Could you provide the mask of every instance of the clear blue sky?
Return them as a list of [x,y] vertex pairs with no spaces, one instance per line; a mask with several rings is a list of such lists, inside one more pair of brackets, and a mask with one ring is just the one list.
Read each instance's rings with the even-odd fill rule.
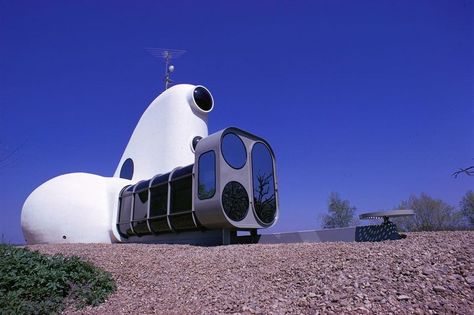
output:
[[463,194],[474,187],[474,177],[462,176],[456,180],[450,175],[456,168],[474,164],[473,1],[467,1],[228,1],[0,1],[0,147],[2,154],[21,146],[17,153],[0,168],[0,229],[5,241],[21,242],[20,213],[24,201],[32,190],[45,181],[61,174],[80,171],[111,177],[139,117],[147,106],[162,90],[163,63],[145,52],[146,46],[184,49],[189,51],[176,61],[175,80],[180,83],[202,84],[209,88],[215,98],[215,108],[209,119],[210,134],[228,126],[236,126],[266,138],[272,145],[277,157],[281,218],[274,231],[315,228],[319,214],[326,212],[329,192],[337,191],[361,211],[393,208],[410,195],[424,192],[457,206]]

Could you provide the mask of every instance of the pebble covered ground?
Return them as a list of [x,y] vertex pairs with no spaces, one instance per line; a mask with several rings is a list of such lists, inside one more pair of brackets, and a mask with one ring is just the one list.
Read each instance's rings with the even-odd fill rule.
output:
[[79,256],[112,273],[118,285],[117,291],[104,303],[96,307],[90,307],[77,311],[69,309],[64,313],[109,314],[216,314],[220,313],[243,314],[326,314],[336,313],[419,314],[474,314],[474,231],[466,232],[446,232],[410,233],[405,240],[371,243],[311,243],[264,245],[260,244],[205,247],[177,245],[121,244],[89,244],[35,245],[28,248],[50,254],[57,253]]

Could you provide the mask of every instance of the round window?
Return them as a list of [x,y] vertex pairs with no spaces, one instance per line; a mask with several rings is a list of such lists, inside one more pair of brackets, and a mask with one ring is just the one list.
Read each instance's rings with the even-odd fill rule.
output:
[[202,110],[206,112],[210,111],[212,109],[213,105],[213,100],[211,95],[209,91],[205,88],[201,86],[199,86],[194,89],[193,96],[195,102],[198,107]]
[[236,221],[240,221],[244,219],[247,214],[249,206],[249,201],[248,194],[246,190],[243,185],[235,181],[231,181],[225,185],[222,195],[222,203],[224,210],[226,214],[231,220]]
[[201,136],[197,136],[195,137],[194,137],[191,144],[193,150],[194,152],[198,143],[202,138]]
[[222,154],[226,162],[233,168],[238,169],[242,168],[246,163],[247,158],[247,154],[245,146],[242,140],[236,134],[232,133],[226,133],[222,139],[222,144],[221,146]]

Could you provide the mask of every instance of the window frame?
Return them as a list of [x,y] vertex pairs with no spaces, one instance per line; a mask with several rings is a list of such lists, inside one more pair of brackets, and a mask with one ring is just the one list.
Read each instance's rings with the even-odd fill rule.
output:
[[[216,195],[217,187],[217,179],[216,158],[216,153],[214,150],[210,150],[201,154],[198,159],[198,172],[197,187],[197,191],[198,199],[201,200],[206,200],[211,199]],[[200,182],[201,176],[200,178],[201,172],[201,166],[200,162],[202,157],[208,153],[212,153],[213,159],[213,187],[214,189],[213,194],[206,198],[201,198],[201,196],[199,192],[199,189],[201,181]]]
[[[236,133],[232,131],[230,131],[225,133],[221,136],[220,143],[220,148],[221,154],[223,158],[229,167],[236,170],[240,170],[246,166],[248,161],[248,154],[247,149],[245,145],[245,143],[240,136]],[[244,153],[245,158],[243,163],[240,167],[236,167],[231,164],[226,158],[226,154],[224,152],[223,146],[224,142],[224,138],[229,135],[232,135],[236,137],[237,137],[241,144],[245,154]]]
[[[251,165],[250,169],[252,181],[252,208],[254,215],[258,222],[264,226],[271,226],[275,221],[277,217],[278,213],[278,201],[277,197],[278,193],[276,181],[275,162],[272,152],[271,148],[265,143],[261,141],[257,141],[252,145],[251,152],[250,161]],[[254,165],[254,150],[257,145],[263,145],[265,148],[271,160],[272,166],[272,180],[274,199],[274,213],[273,218],[271,222],[265,222],[260,218],[255,207],[255,188]]]

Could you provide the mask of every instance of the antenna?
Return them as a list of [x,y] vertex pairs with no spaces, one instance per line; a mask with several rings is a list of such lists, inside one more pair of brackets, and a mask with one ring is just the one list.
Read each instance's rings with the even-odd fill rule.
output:
[[170,63],[172,59],[176,59],[178,58],[186,52],[185,50],[169,49],[159,48],[146,48],[145,50],[153,56],[159,58],[163,58],[165,61],[165,67],[166,65],[165,72],[164,82],[165,84],[165,90],[168,88],[169,84],[173,82],[170,77],[172,73],[175,69],[174,65],[170,64]]

